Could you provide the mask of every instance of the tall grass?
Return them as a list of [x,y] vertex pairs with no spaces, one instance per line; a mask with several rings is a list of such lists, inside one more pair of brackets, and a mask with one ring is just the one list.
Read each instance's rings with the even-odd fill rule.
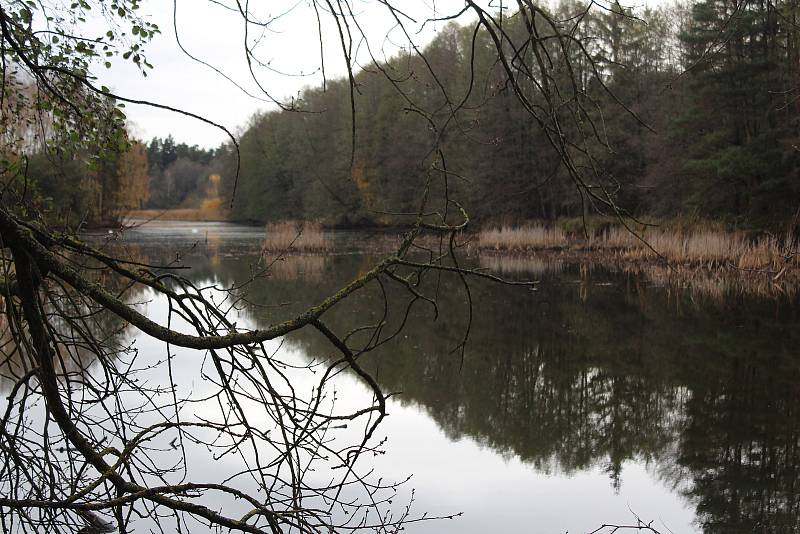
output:
[[568,245],[566,234],[563,229],[556,227],[552,228],[538,225],[528,225],[516,228],[506,226],[482,231],[478,236],[478,246],[482,249],[487,249],[513,251],[526,251],[538,249],[558,248]]
[[591,243],[592,249],[621,249],[627,251],[630,258],[647,258],[660,256],[677,263],[685,263],[689,262],[702,263],[728,261],[735,261],[745,249],[747,244],[742,234],[708,230],[699,230],[688,233],[672,230],[656,230],[636,235],[624,228],[611,228],[593,239]]
[[673,264],[692,265],[724,266],[755,270],[779,270],[787,265],[787,260],[797,249],[795,237],[789,234],[783,237],[765,236],[750,238],[741,232],[731,232],[709,226],[691,228],[650,228],[638,235],[621,226],[608,227],[596,231],[587,242],[582,239],[569,236],[564,230],[558,227],[552,228],[541,225],[528,225],[517,228],[505,227],[484,230],[478,234],[478,247],[483,250],[518,252],[551,249],[573,249],[612,253],[628,261],[664,259]]
[[268,223],[265,230],[266,236],[262,246],[263,252],[323,252],[331,250],[333,246],[332,240],[324,231],[321,224],[317,222],[288,220],[272,223]]
[[660,256],[672,263],[681,264],[695,264],[726,265],[743,269],[761,269],[768,270],[783,267],[795,241],[791,235],[780,238],[772,236],[762,236],[751,240],[740,232],[727,232],[719,230],[702,229],[686,232],[670,230],[657,230],[644,233],[639,237],[622,228],[611,228],[593,239],[591,245],[593,249],[619,249],[627,259],[652,259]]

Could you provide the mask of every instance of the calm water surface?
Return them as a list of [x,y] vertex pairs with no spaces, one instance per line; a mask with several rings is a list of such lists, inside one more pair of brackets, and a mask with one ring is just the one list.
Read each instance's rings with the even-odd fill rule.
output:
[[[432,514],[465,513],[453,521],[413,524],[406,532],[589,532],[604,523],[632,523],[633,512],[663,532],[796,532],[800,530],[800,347],[797,323],[800,307],[793,298],[759,299],[662,288],[644,278],[575,266],[533,262],[510,267],[517,275],[541,280],[535,291],[474,282],[475,317],[465,354],[453,352],[467,327],[466,295],[455,279],[442,278],[439,288],[440,316],[435,321],[430,307],[415,307],[402,337],[366,362],[385,391],[401,392],[390,404],[389,417],[381,429],[388,441],[375,466],[380,475],[398,480],[414,475],[406,488],[415,488],[415,510]],[[122,244],[156,262],[179,260],[191,267],[186,277],[226,285],[248,279],[257,260],[262,230],[225,224],[159,223],[97,239]],[[280,320],[320,300],[370,266],[376,257],[347,254],[291,258],[276,264],[270,277],[252,284],[248,300],[258,304],[238,312],[242,322],[253,328]],[[376,287],[338,305],[327,319],[337,333],[374,321],[383,313]],[[288,338],[280,349],[304,362],[331,352],[322,339],[308,331]],[[345,377],[339,384],[345,402],[363,400],[367,390],[354,379]],[[164,319],[163,301],[148,303],[149,316]],[[152,340],[139,339],[139,350],[160,350]],[[398,291],[389,296],[399,304],[407,297]],[[390,314],[390,322],[400,320],[402,307]]]

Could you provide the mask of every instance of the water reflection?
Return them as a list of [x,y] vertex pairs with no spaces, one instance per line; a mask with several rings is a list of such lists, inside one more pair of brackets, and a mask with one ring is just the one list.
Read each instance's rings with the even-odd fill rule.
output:
[[[49,284],[45,289],[47,297],[42,304],[42,310],[49,324],[53,326],[51,334],[54,341],[53,349],[56,356],[55,369],[64,379],[85,385],[93,380],[91,376],[99,359],[103,367],[112,366],[119,356],[132,352],[130,340],[134,332],[126,321],[74,292],[67,292],[64,285]],[[19,343],[19,331],[27,332],[27,325],[20,316],[10,315],[6,297],[0,295],[0,379],[0,394],[6,394],[38,365],[30,347],[24,343]],[[131,305],[138,306],[146,293],[143,288],[129,285],[123,286],[119,278],[95,266],[95,279]],[[99,377],[100,383],[108,377]]]
[[[555,263],[527,266],[483,264],[506,273],[527,273],[542,280],[535,291],[477,283],[471,288],[477,316],[464,357],[452,352],[466,330],[465,294],[455,280],[441,278],[439,287],[440,317],[435,322],[430,308],[415,306],[402,338],[373,355],[364,365],[372,370],[385,390],[402,392],[399,402],[422,409],[454,441],[467,437],[510,458],[518,459],[543,473],[569,475],[600,468],[607,474],[609,492],[625,488],[625,465],[641,464],[694,507],[698,525],[706,532],[797,532],[800,528],[800,498],[797,487],[800,447],[800,366],[797,324],[799,306],[796,297],[759,298],[728,290],[703,292],[706,298],[651,277]],[[370,264],[370,258],[351,256],[290,258],[248,285],[248,316],[258,324],[274,323],[325,297]],[[185,251],[183,260],[192,266],[190,277],[229,286],[251,278],[264,261],[242,241],[232,248],[213,241]],[[371,289],[338,305],[328,321],[337,332],[346,332],[382,316]],[[288,342],[311,357],[325,357],[330,347],[312,332],[301,332]],[[159,262],[174,253],[157,247],[150,251],[150,261]],[[390,289],[391,302],[406,303],[409,295]],[[389,312],[389,325],[402,321],[403,307]]]
[[298,280],[317,283],[321,281],[325,272],[328,259],[326,256],[311,255],[276,255],[265,254],[262,260],[265,265],[267,275],[277,280]]
[[480,266],[493,272],[508,275],[527,275],[536,277],[547,273],[560,272],[563,268],[563,262],[557,258],[534,256],[515,256],[485,255],[480,257]]

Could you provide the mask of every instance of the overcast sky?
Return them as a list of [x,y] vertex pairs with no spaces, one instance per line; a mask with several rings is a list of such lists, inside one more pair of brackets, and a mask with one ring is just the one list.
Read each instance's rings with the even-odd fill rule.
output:
[[[100,69],[96,72],[101,82],[123,96],[154,101],[202,115],[236,133],[257,110],[275,109],[250,75],[244,51],[245,25],[240,14],[212,0],[160,0],[142,3],[147,17],[161,28],[162,34],[155,37],[147,49],[147,57],[155,68],[146,79],[126,62],[118,59],[110,70]],[[276,17],[265,30],[255,25],[249,25],[247,40],[264,66],[254,66],[254,71],[261,86],[273,97],[285,101],[307,86],[315,86],[321,83],[319,30],[313,8],[307,0],[275,0],[257,4],[268,7],[251,15],[264,21]],[[177,141],[215,148],[226,139],[224,132],[199,122],[168,112],[142,106],[128,105],[127,112],[134,135],[147,141],[154,136],[164,137],[172,133]],[[379,58],[395,54],[400,47],[408,46],[408,39],[395,24],[387,8],[374,0],[350,0],[362,30],[367,34],[371,51]],[[457,13],[464,5],[463,0],[395,0],[395,5],[416,20],[416,24],[404,19],[416,44],[426,44],[445,23],[429,24],[418,34],[420,23],[431,17]],[[328,77],[340,77],[346,74],[337,28],[330,14],[321,11],[323,43],[326,73]],[[188,57],[178,46],[173,21],[181,44],[192,55],[209,63],[234,80],[253,96],[249,96],[220,74]],[[361,61],[368,59],[367,48],[362,42],[357,54]],[[487,0],[484,5],[499,4],[500,0]],[[354,47],[360,43],[354,35]]]

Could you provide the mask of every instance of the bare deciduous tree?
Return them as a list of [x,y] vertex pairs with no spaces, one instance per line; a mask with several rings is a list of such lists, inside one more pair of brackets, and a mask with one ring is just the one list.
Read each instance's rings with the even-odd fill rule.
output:
[[[421,181],[418,212],[396,216],[408,229],[396,250],[334,294],[292,318],[264,329],[248,330],[231,321],[227,313],[247,297],[248,283],[226,288],[197,286],[170,265],[151,265],[130,256],[105,253],[49,226],[26,197],[26,159],[31,143],[5,142],[2,167],[4,190],[0,212],[3,317],[2,373],[6,390],[0,433],[0,521],[5,531],[75,532],[129,531],[137,520],[153,521],[152,529],[190,531],[198,523],[244,532],[340,532],[365,529],[391,533],[424,516],[390,505],[398,485],[375,476],[359,459],[378,450],[374,432],[386,415],[387,396],[358,362],[363,355],[395,338],[403,327],[388,329],[388,294],[375,304],[384,317],[353,332],[333,332],[325,323],[338,304],[366,286],[400,285],[407,293],[405,316],[420,305],[437,309],[435,295],[423,292],[421,280],[442,273],[462,279],[470,315],[468,277],[499,278],[461,266],[458,252],[469,217],[451,192],[450,182],[463,178],[450,172],[439,142],[448,128],[459,128],[458,115],[478,80],[471,79],[466,94],[450,95],[414,40],[412,27],[459,19],[473,20],[475,36],[488,35],[506,86],[548,138],[582,199],[618,212],[613,194],[592,153],[605,142],[578,66],[602,84],[603,77],[577,31],[589,9],[611,9],[593,2],[563,21],[535,2],[518,0],[513,18],[469,0],[451,13],[418,23],[399,2],[377,1],[427,67],[443,106],[431,110],[408,96],[390,71],[383,72],[412,112],[424,118],[433,135],[431,167]],[[15,0],[0,5],[4,134],[9,137],[10,111],[21,102],[48,117],[49,132],[39,140],[53,150],[79,155],[86,146],[102,147],[93,154],[100,159],[125,143],[122,103],[139,103],[193,116],[170,107],[111,92],[97,85],[90,68],[119,57],[147,70],[146,45],[159,29],[137,15],[139,0],[87,0],[32,3]],[[366,41],[368,55],[373,53],[357,11],[349,0],[312,1],[309,5],[321,28],[324,20],[336,28],[350,84],[353,152],[355,147],[357,45]],[[328,340],[333,357],[300,367],[283,360],[274,343],[298,329],[315,329]],[[352,410],[339,409],[331,389],[332,378],[348,368],[371,390],[371,402]],[[194,377],[177,376],[170,346],[196,350]],[[275,18],[263,19],[238,0],[222,7],[239,12],[246,30],[267,29]],[[125,340],[128,330],[167,344],[165,352],[154,355]],[[82,21],[93,8],[110,28],[104,36],[85,37]],[[155,322],[136,301],[156,298],[167,304],[166,320]],[[210,475],[209,465],[235,457],[239,469],[220,480]],[[244,51],[255,82],[257,68],[266,66],[249,44]],[[333,436],[344,422],[361,428],[342,439]],[[190,469],[189,455],[203,453],[208,466]],[[261,97],[293,110],[293,102],[279,101],[263,85]],[[24,78],[35,91],[23,93],[15,88]],[[299,373],[315,379],[301,392]],[[190,379],[203,384],[196,392],[185,388]],[[418,239],[422,234],[434,234],[433,246]],[[262,264],[253,279],[270,267]]]

